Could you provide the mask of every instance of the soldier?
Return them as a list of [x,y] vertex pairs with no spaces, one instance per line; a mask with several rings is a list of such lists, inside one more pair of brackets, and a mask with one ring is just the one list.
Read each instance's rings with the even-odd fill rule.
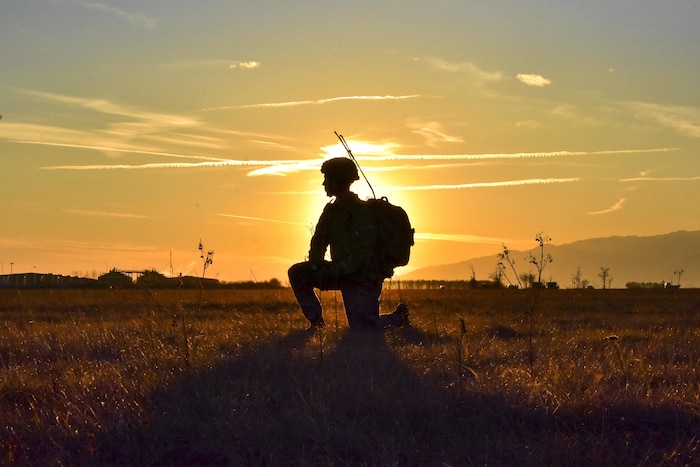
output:
[[[322,308],[314,289],[327,290],[340,290],[349,326],[354,330],[364,330],[381,329],[388,326],[408,325],[408,307],[403,303],[392,313],[379,316],[379,300],[384,278],[377,263],[375,252],[377,236],[377,225],[373,215],[366,203],[350,190],[350,185],[359,178],[356,164],[349,158],[339,157],[325,161],[320,169],[324,176],[323,185],[327,196],[336,198],[325,206],[311,240],[308,261],[295,264],[288,271],[289,281],[299,304],[312,329],[325,325],[322,314]],[[327,247],[330,248],[331,261],[324,260]]]

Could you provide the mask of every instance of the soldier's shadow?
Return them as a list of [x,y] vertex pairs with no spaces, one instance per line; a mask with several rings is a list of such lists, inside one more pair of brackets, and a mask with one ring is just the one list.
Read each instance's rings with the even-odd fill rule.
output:
[[[113,465],[468,465],[488,460],[507,464],[524,463],[517,452],[500,451],[501,441],[520,446],[542,437],[530,465],[550,453],[548,448],[561,431],[576,438],[580,423],[591,427],[603,414],[594,412],[584,421],[565,418],[557,421],[540,408],[527,403],[514,403],[505,396],[467,388],[463,395],[457,386],[457,375],[448,372],[439,378],[440,368],[425,369],[424,364],[432,358],[437,366],[450,357],[444,345],[432,347],[430,341],[441,337],[410,328],[383,333],[356,334],[330,327],[313,334],[297,330],[257,345],[231,346],[236,349],[215,363],[184,371],[167,384],[157,388],[149,399],[148,416],[138,425],[125,425],[116,418],[106,429],[104,438],[95,440],[95,463]],[[687,433],[695,433],[698,417],[660,407],[637,413],[624,406],[610,408],[622,422],[611,433],[620,435],[636,429],[640,436],[672,419],[677,426],[666,434],[684,441]],[[589,446],[584,438],[576,454],[584,457]],[[414,368],[412,361],[424,362]]]
[[[101,457],[104,462],[179,465],[284,464],[289,465],[304,463],[321,464],[337,463],[384,464],[388,459],[413,458],[406,448],[435,450],[436,435],[444,421],[445,407],[454,401],[454,395],[418,375],[402,361],[383,333],[357,333],[328,327],[314,334],[303,331],[295,331],[260,346],[243,350],[201,371],[185,373],[172,384],[156,391],[152,399],[151,419],[140,429],[113,434],[129,443],[128,449],[121,452],[112,451],[113,442],[107,443]],[[149,447],[145,453],[133,437]]]

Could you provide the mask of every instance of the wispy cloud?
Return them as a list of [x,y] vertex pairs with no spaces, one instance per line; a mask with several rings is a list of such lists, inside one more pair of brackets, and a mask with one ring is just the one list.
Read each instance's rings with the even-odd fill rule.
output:
[[422,60],[427,62],[436,69],[452,73],[462,73],[468,75],[472,79],[475,84],[480,85],[484,84],[488,82],[493,82],[502,80],[503,76],[500,71],[485,71],[483,70],[473,63],[468,61],[456,62],[452,62],[439,58],[432,57],[423,59],[416,58],[415,60]]
[[[222,159],[205,156],[187,155],[163,152],[149,151],[116,147],[98,146],[82,145],[76,144],[36,141],[8,141],[14,143],[21,144],[42,145],[46,146],[65,147],[79,149],[94,150],[106,152],[121,152],[125,153],[149,155],[201,160],[212,161],[227,161],[226,159]],[[53,168],[57,168],[60,166],[52,166],[48,167],[42,167],[48,169]],[[82,167],[80,166],[65,166],[68,167]]]
[[[257,166],[266,165],[274,161],[238,160],[219,160],[196,163],[157,163],[135,164],[101,164],[79,165],[67,165],[45,166],[40,168],[44,170],[133,170],[156,169],[173,169],[213,167],[226,167]],[[284,161],[277,161],[277,163],[284,163]]]
[[362,96],[345,96],[321,99],[311,100],[292,101],[268,103],[252,104],[230,106],[210,107],[202,109],[204,111],[216,111],[234,109],[274,108],[292,107],[310,105],[322,105],[336,102],[347,101],[366,100],[371,101],[394,100],[402,100],[423,97],[420,95],[400,95],[396,96],[390,95],[366,95]]
[[607,119],[598,117],[580,109],[573,105],[567,104],[563,104],[555,107],[549,112],[557,118],[566,119],[572,121],[578,126],[598,127],[603,126],[607,126],[611,122]]
[[358,157],[362,160],[375,160],[379,161],[400,160],[414,161],[425,160],[472,160],[505,159],[540,158],[561,157],[587,156],[596,155],[615,155],[678,151],[682,148],[650,148],[648,149],[623,149],[592,151],[563,151],[541,152],[498,153],[469,154],[429,155],[431,154],[419,155],[402,155],[398,154],[382,156],[375,156],[367,155]]
[[242,61],[244,62],[231,63],[229,67],[232,69],[236,69],[237,68],[249,70],[259,68],[261,65],[261,63],[257,61]]
[[318,171],[324,159],[318,159],[314,160],[294,161],[288,161],[278,164],[266,164],[264,168],[256,169],[248,173],[249,176],[254,176],[275,175],[280,176],[302,171]]
[[518,128],[533,129],[539,128],[541,125],[541,123],[535,120],[529,119],[530,120],[525,120],[516,122],[515,126]]
[[[68,118],[46,124],[35,121],[29,122],[12,121],[4,122],[2,140],[29,144],[42,144],[104,151],[108,156],[113,156],[120,152],[208,159],[216,159],[211,157],[191,156],[164,151],[165,147],[189,147],[204,151],[223,151],[231,148],[231,137],[233,133],[226,129],[220,129],[206,124],[196,116],[156,112],[102,98],[90,98],[29,90],[19,90],[22,94],[41,101],[68,107],[59,111]],[[84,121],[90,121],[90,126],[86,127]]]
[[[511,187],[534,185],[543,185],[580,182],[581,178],[547,178],[545,179],[527,179],[492,182],[480,182],[464,184],[438,184],[405,186],[393,186],[383,187],[384,191],[391,192],[418,191],[460,190],[465,189],[490,188]],[[265,194],[288,195],[304,195],[317,194],[319,190],[310,190],[306,191],[286,191],[268,192]]]
[[[285,160],[251,160],[215,159],[200,157],[207,160],[200,162],[129,164],[58,165],[40,167],[47,170],[127,170],[188,168],[209,167],[256,166],[261,168],[249,171],[248,176],[275,175],[283,175],[303,171],[316,171],[325,158],[299,160],[295,159]],[[450,164],[462,161],[476,161],[533,158],[568,157],[599,155],[609,155],[675,151],[679,148],[658,148],[656,149],[632,149],[597,151],[565,151],[524,153],[441,155],[402,155],[398,154],[376,155],[354,155],[358,161],[381,162],[407,161],[411,162],[432,161],[444,161]],[[533,179],[528,183],[554,183],[540,181],[549,179]],[[194,156],[175,155],[164,153],[154,153],[154,154],[184,157],[198,157]],[[395,170],[397,167],[383,167],[376,170]],[[572,181],[575,179],[550,179],[554,180]],[[39,142],[30,142],[30,144],[43,144]],[[513,183],[511,182],[495,182],[499,183]],[[364,170],[373,170],[371,167]]]
[[105,99],[95,98],[86,98],[39,91],[25,90],[25,94],[46,100],[80,107],[103,114],[121,116],[136,120],[144,121],[157,128],[177,126],[178,127],[185,127],[199,124],[199,120],[189,117],[184,117],[179,115],[146,111],[138,108],[117,103]]
[[529,86],[539,87],[543,87],[547,86],[551,84],[551,80],[548,79],[538,74],[517,74],[516,78],[521,82]]
[[[209,124],[197,115],[182,115],[153,111],[107,99],[85,97],[24,89],[18,89],[17,92],[34,99],[62,107],[51,114],[51,122],[43,123],[34,116],[31,121],[24,122],[13,119],[3,120],[0,141],[100,151],[109,157],[118,157],[124,154],[138,154],[212,161],[225,160],[197,153],[223,154],[235,147],[239,150],[243,147],[256,147],[278,152],[294,149],[288,144],[296,139],[268,133],[241,131]],[[188,154],[183,151],[185,147],[196,154]],[[66,117],[56,121],[55,114]],[[90,126],[85,126],[86,121],[90,121]],[[123,164],[121,168],[130,168]]]
[[642,120],[651,121],[673,130],[680,134],[694,138],[700,138],[700,108],[696,107],[673,105],[667,105],[643,102],[621,102],[620,104],[629,109],[635,113],[635,117]]
[[57,0],[50,0],[53,4],[74,6],[104,12],[110,14],[119,18],[134,26],[141,27],[148,29],[155,29],[158,25],[158,20],[141,12],[135,11],[127,11],[116,7],[103,4],[98,2]]
[[430,233],[415,233],[415,240],[432,241],[444,241],[464,243],[492,244],[511,243],[516,243],[517,241],[508,239],[488,237],[466,234],[452,234]]
[[610,213],[618,210],[622,209],[623,205],[625,202],[625,198],[621,198],[619,201],[609,208],[603,210],[588,212],[589,215],[598,215]]
[[245,220],[249,220],[263,222],[278,223],[290,225],[294,225],[308,227],[309,225],[304,223],[274,219],[255,217],[238,215],[219,213],[218,216]]
[[237,70],[235,69],[250,70],[258,68],[262,66],[261,62],[254,60],[240,61],[242,60],[218,59],[196,59],[194,60],[189,60],[173,61],[159,64],[158,67],[169,70],[189,70],[215,68]]
[[416,191],[439,190],[452,190],[478,188],[509,187],[531,185],[540,185],[577,182],[581,180],[580,178],[547,178],[543,179],[527,179],[492,182],[482,182],[463,184],[437,184],[431,185],[401,186],[387,187],[387,191]]
[[426,144],[430,146],[436,146],[442,143],[458,143],[463,142],[463,138],[456,136],[452,136],[447,133],[442,124],[435,122],[429,122],[425,123],[413,123],[408,125],[412,130],[412,132],[424,138]]
[[74,258],[85,254],[89,255],[102,256],[106,253],[105,257],[120,257],[121,254],[132,254],[141,255],[145,253],[163,253],[163,246],[141,245],[123,243],[61,240],[50,238],[14,238],[0,237],[0,245],[4,248],[26,249],[34,251],[50,251],[54,254],[62,255],[68,258],[72,257]]
[[[448,163],[511,159],[588,156],[593,155],[609,155],[675,151],[679,148],[641,149],[631,149],[600,151],[566,151],[519,153],[500,153],[444,155],[411,155],[391,154],[387,152],[393,148],[400,149],[398,146],[386,145],[374,148],[383,152],[379,155],[362,154],[371,148],[366,149],[360,144],[353,144],[352,148],[355,158],[359,161],[383,163],[404,161],[411,162],[439,161]],[[263,167],[249,172],[248,176],[277,175],[284,175],[301,171],[317,171],[320,164],[324,159],[314,160],[291,160],[267,164]],[[344,148],[333,146],[324,148],[324,154],[331,156],[344,155]],[[401,169],[405,167],[384,167],[380,170],[395,170]],[[366,166],[363,170],[370,171],[375,170]]]
[[150,218],[150,216],[135,214],[125,213],[121,213],[105,211],[95,211],[75,209],[67,209],[63,212],[70,214],[82,216],[99,217],[113,218],[134,219],[146,219]]
[[696,181],[700,180],[700,176],[695,176],[693,177],[637,177],[620,179],[619,182],[653,182],[658,181],[662,182],[673,181]]

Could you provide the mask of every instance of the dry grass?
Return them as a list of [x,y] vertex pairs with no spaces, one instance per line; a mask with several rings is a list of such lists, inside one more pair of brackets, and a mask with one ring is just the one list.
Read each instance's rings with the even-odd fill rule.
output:
[[100,290],[21,291],[1,290],[0,305],[0,462],[40,465],[688,465],[698,457],[700,416],[700,290],[541,290],[537,296],[530,290],[401,291],[402,299],[410,305],[413,327],[366,335],[348,334],[339,297],[330,292],[324,294],[327,328],[312,337],[302,331],[306,324],[289,291],[126,291]]

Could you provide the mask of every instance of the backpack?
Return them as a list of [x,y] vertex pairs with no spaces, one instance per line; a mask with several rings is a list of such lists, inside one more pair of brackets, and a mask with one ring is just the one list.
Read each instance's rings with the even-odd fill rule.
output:
[[405,210],[399,206],[391,204],[385,196],[380,198],[371,198],[366,201],[377,221],[378,233],[377,243],[375,252],[380,272],[387,278],[393,276],[394,268],[408,264],[411,248],[414,244],[414,236],[415,230],[412,226]]

